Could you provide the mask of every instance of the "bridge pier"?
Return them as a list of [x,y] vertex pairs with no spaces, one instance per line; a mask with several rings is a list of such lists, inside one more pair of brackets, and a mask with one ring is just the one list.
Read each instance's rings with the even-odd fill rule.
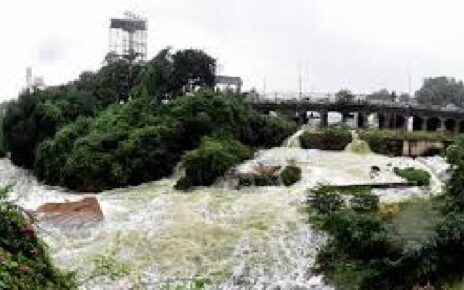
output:
[[368,115],[366,113],[362,112],[358,112],[357,115],[357,128],[365,128],[367,124]]
[[377,113],[377,121],[378,129],[384,129],[385,127],[385,119],[384,115]]
[[298,115],[299,122],[300,124],[305,125],[307,124],[309,120],[307,114],[307,112],[305,111],[303,112],[299,112]]
[[321,111],[319,112],[320,118],[320,127],[323,128],[328,127],[328,112],[326,111]]
[[462,120],[458,123],[460,124],[456,127],[458,127],[458,132],[460,133],[464,133],[464,120]]

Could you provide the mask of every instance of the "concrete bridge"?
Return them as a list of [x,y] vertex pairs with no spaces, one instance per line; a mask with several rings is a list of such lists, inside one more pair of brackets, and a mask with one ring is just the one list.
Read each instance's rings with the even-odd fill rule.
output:
[[407,129],[417,131],[425,130],[430,131],[447,131],[455,133],[464,133],[464,109],[458,108],[448,108],[429,106],[412,105],[403,103],[393,102],[358,101],[348,102],[342,102],[299,100],[270,100],[257,99],[249,101],[254,108],[267,113],[274,112],[278,114],[285,114],[297,117],[300,122],[304,124],[308,122],[309,118],[308,116],[315,115],[320,119],[320,125],[323,127],[328,126],[328,112],[338,112],[342,117],[342,121],[346,122],[351,118],[356,120],[356,126],[360,128],[367,126],[369,117],[376,119],[376,125],[381,129]]

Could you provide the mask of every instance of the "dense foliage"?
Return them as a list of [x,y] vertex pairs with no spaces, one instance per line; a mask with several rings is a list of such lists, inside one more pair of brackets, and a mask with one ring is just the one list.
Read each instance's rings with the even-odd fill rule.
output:
[[266,118],[259,129],[252,126],[254,119],[262,118],[237,96],[217,94],[210,91],[196,93],[195,96],[177,99],[158,108],[151,107],[145,99],[137,99],[122,105],[116,104],[103,111],[96,118],[81,118],[59,130],[55,136],[41,143],[37,150],[35,165],[35,173],[42,180],[50,184],[61,184],[73,189],[85,191],[97,191],[130,184],[138,184],[145,181],[154,180],[169,175],[186,150],[191,150],[197,147],[204,136],[215,135],[219,136],[228,135],[248,145],[257,145],[255,140],[261,140],[262,135],[274,130],[274,138],[269,140],[266,145],[279,145],[285,137],[292,133],[295,127],[289,123],[276,117]]
[[34,227],[25,219],[24,214],[19,208],[9,203],[4,200],[6,191],[2,189],[0,200],[0,289],[73,289],[77,288],[73,276],[67,273],[61,273],[52,265],[45,246],[36,235]]
[[352,142],[352,137],[351,132],[346,128],[342,128],[331,127],[327,128],[323,128],[316,131],[310,132],[305,132],[299,136],[302,148],[307,149],[334,150],[341,150],[345,149],[348,144]]
[[[121,86],[121,75],[129,69],[127,63],[121,60],[109,60],[106,65],[100,69],[97,73],[87,72],[82,73],[76,81],[57,87],[50,87],[40,91],[25,91],[19,95],[18,100],[10,102],[7,107],[3,122],[4,142],[7,151],[11,153],[12,163],[27,168],[33,168],[35,157],[35,150],[40,142],[54,135],[59,128],[75,120],[79,117],[92,117],[109,105],[127,99],[126,89]],[[133,70],[133,76],[138,71],[138,65]],[[125,83],[130,86],[133,82],[127,79]]]
[[353,202],[354,195],[350,198],[346,197],[347,193],[330,187],[321,187],[314,190],[309,194],[310,216],[312,221],[320,229],[330,233],[329,243],[319,252],[317,259],[320,268],[331,282],[342,289],[411,289],[416,285],[433,284],[437,289],[461,281],[464,274],[464,267],[462,263],[464,253],[464,139],[459,139],[448,151],[447,158],[453,169],[453,173],[447,188],[447,194],[442,198],[433,199],[428,208],[411,209],[414,205],[401,209],[399,214],[384,213],[378,210],[374,200],[366,195],[359,200]]
[[336,101],[340,103],[349,103],[355,101],[356,97],[350,90],[346,89],[341,89],[343,90],[339,90],[335,95]]
[[56,184],[83,191],[98,191],[120,186],[137,184],[169,175],[184,152],[195,149],[204,136],[228,136],[250,147],[269,147],[278,145],[296,129],[296,125],[280,118],[262,115],[252,110],[238,95],[226,95],[209,90],[215,83],[216,61],[201,50],[189,49],[171,53],[169,49],[165,49],[147,63],[130,66],[128,62],[108,54],[105,66],[95,73],[85,71],[77,81],[58,87],[50,87],[41,91],[25,92],[15,101],[8,105],[3,123],[4,143],[14,164],[33,170],[39,179],[49,184]]
[[178,181],[176,188],[181,189],[186,189],[192,186],[200,186],[198,185],[210,186],[231,167],[251,157],[251,153],[249,149],[239,142],[227,137],[216,138],[204,137],[199,147],[185,154],[182,160],[182,165],[185,170],[185,177]]
[[[328,242],[318,254],[317,261],[319,268],[336,287],[342,289],[409,289],[396,286],[401,284],[402,276],[394,277],[395,267],[391,266],[401,255],[401,249],[396,248],[389,234],[387,218],[376,214],[379,200],[368,191],[355,188],[351,190],[339,190],[333,187],[321,186],[311,191],[308,201],[311,208],[310,215],[313,222],[318,228],[330,234],[330,238]],[[393,276],[396,280],[392,281]]]
[[409,182],[413,182],[419,186],[426,186],[430,185],[430,183],[431,175],[427,171],[420,169],[419,169],[412,167],[408,167],[403,169],[397,168],[395,166],[394,170],[395,174],[405,179]]
[[210,87],[214,84],[215,76],[215,60],[210,57],[202,51],[190,49],[182,50],[172,54],[167,48],[146,64],[132,64],[111,54],[107,55],[104,66],[96,72],[83,72],[78,79],[67,84],[55,87],[49,87],[43,90],[26,91],[20,94],[19,99],[8,104],[3,122],[3,129],[5,150],[10,152],[12,161],[16,165],[31,169],[34,165],[36,149],[41,142],[52,137],[62,127],[73,122],[80,117],[95,117],[110,105],[128,101],[131,98],[145,99],[149,104],[158,104],[162,98],[180,95],[189,90],[203,86]]
[[410,95],[406,93],[402,93],[398,96],[394,91],[390,92],[386,89],[380,89],[382,90],[375,91],[366,96],[366,100],[371,101],[390,102],[394,102],[398,101],[403,103],[407,103],[411,100],[411,96]]
[[422,86],[416,93],[416,97],[417,101],[421,104],[428,105],[436,105],[443,106],[452,105],[462,107],[464,100],[464,85],[462,81],[459,81],[454,78],[443,77],[430,78],[426,78]]
[[184,95],[185,93],[194,91],[198,88],[210,88],[214,87],[215,82],[216,60],[211,57],[201,50],[191,49],[178,51],[173,54],[169,48],[163,50],[156,56],[142,67],[141,71],[137,79],[137,83],[133,90],[134,96],[138,98],[149,98],[155,105],[159,105],[163,99],[170,99],[175,97]]

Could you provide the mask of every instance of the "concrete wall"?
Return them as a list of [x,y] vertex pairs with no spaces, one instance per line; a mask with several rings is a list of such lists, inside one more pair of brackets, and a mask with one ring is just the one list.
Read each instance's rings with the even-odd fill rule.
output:
[[417,157],[418,156],[423,156],[432,150],[442,151],[441,150],[445,149],[445,145],[443,142],[439,141],[409,141],[405,140],[407,141],[403,141],[403,150],[402,155],[405,156]]

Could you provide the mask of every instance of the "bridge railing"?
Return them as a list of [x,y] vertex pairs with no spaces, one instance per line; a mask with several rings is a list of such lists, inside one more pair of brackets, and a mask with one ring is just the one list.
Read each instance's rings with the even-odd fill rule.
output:
[[305,104],[322,105],[328,105],[326,106],[343,104],[348,106],[349,105],[353,105],[380,106],[394,108],[402,108],[406,107],[415,110],[429,111],[444,112],[456,112],[464,114],[464,109],[456,107],[452,108],[433,105],[421,105],[409,103],[404,103],[388,101],[366,100],[358,100],[350,102],[344,102],[342,103],[338,101],[323,99],[314,99],[306,98],[298,99],[294,98],[290,99],[286,98],[254,98],[247,99],[247,102],[258,105],[280,105],[278,104],[287,105],[296,105],[296,106]]

